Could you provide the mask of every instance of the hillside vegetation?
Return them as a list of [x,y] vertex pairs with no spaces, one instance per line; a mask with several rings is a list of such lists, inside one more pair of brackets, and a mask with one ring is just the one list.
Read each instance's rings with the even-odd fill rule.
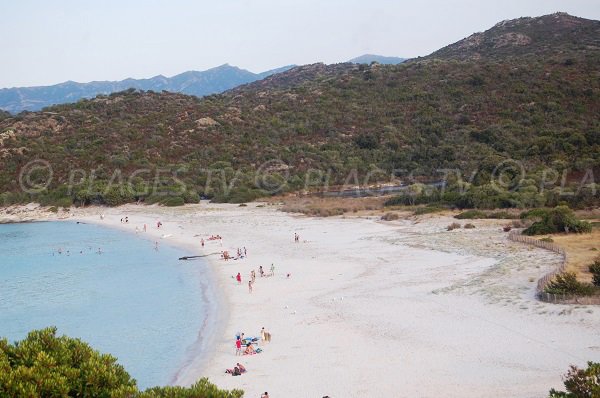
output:
[[[221,201],[246,201],[267,194],[308,189],[320,190],[325,185],[388,182],[395,178],[406,181],[412,173],[418,181],[439,180],[452,169],[446,193],[447,202],[469,207],[556,205],[563,201],[576,205],[598,205],[599,194],[592,177],[600,175],[600,52],[598,44],[600,22],[558,14],[537,18],[505,22],[481,34],[476,57],[471,37],[426,57],[397,65],[316,64],[298,67],[224,93],[199,99],[181,94],[127,91],[0,120],[0,183],[4,204],[29,200],[116,204],[130,200],[165,201],[164,196],[175,197],[173,204],[197,200],[199,194]],[[52,180],[40,193],[22,193],[23,171],[29,184],[44,188],[49,176],[42,170],[31,171],[24,166],[39,158],[52,165]],[[495,170],[508,159],[516,160],[517,168],[494,184]],[[575,184],[567,196],[559,186]],[[499,37],[521,37],[498,44]],[[133,183],[115,188],[119,180]],[[147,184],[153,189],[139,189]]]

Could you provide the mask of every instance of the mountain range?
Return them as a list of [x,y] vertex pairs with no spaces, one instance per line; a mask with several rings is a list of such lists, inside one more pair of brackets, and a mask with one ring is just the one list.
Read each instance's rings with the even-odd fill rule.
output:
[[[135,184],[152,181],[154,170],[169,170],[189,188],[185,194],[173,193],[179,202],[202,195],[221,201],[247,201],[274,191],[267,187],[285,180],[278,191],[298,191],[316,184],[345,184],[354,173],[371,176],[369,182],[387,182],[400,170],[429,179],[440,178],[440,170],[458,170],[468,182],[469,196],[448,191],[443,199],[456,206],[523,207],[555,205],[563,200],[578,206],[600,203],[600,190],[579,189],[572,195],[562,196],[541,180],[549,168],[569,182],[589,174],[600,174],[600,47],[598,43],[600,22],[559,13],[540,17],[505,21],[486,31],[450,45],[430,55],[394,65],[342,63],[301,65],[210,97],[199,98],[181,93],[125,91],[47,108],[43,111],[10,115],[0,113],[0,193],[0,203],[36,201],[51,203],[56,200],[116,204],[136,199],[152,202],[160,199],[124,191],[105,191],[117,171],[125,176],[144,169],[148,176],[136,175]],[[33,196],[23,192],[18,179],[28,163],[42,159],[52,165],[52,180],[47,189]],[[527,174],[520,189],[500,193],[490,181],[499,164],[514,160]],[[83,183],[70,192],[67,188],[73,170],[83,170],[76,180]],[[31,181],[44,177],[37,171],[29,176]],[[257,169],[268,175],[256,180]],[[220,171],[208,175],[205,170]]]
[[169,78],[161,75],[146,79],[127,79],[120,81],[97,81],[86,83],[79,83],[70,81],[50,86],[25,87],[0,89],[0,110],[16,113],[23,111],[36,111],[52,105],[75,102],[83,98],[92,98],[98,95],[105,95],[132,88],[147,91],[166,91],[183,93],[200,97],[225,91],[239,85],[262,79],[272,74],[281,72],[290,69],[293,65],[286,66],[260,73],[255,73],[227,64],[203,71],[188,71]]
[[[260,80],[268,76],[285,71],[296,65],[290,65],[270,70],[260,73],[255,73],[227,64],[203,71],[189,71],[170,77],[160,75],[146,79],[134,79],[130,78],[119,81],[95,81],[87,83],[80,83],[71,81],[49,86],[20,87],[0,89],[0,109],[14,114],[24,111],[37,111],[52,105],[76,102],[83,98],[92,98],[98,95],[105,95],[133,88],[138,90],[159,92],[164,91],[182,93],[201,97],[207,95],[220,93],[238,86]],[[395,57],[389,57],[367,54],[348,61],[354,63],[366,63],[377,62],[383,64],[398,64],[406,59]]]

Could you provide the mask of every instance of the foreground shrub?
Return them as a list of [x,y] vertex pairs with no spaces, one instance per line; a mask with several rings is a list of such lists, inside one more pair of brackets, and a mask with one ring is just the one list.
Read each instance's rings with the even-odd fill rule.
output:
[[50,398],[69,397],[90,397],[129,396],[137,391],[136,383],[113,356],[99,353],[80,340],[63,336],[57,337],[55,327],[30,332],[25,340],[10,345],[5,339],[0,340],[0,397],[46,397]]
[[202,378],[189,388],[177,386],[157,387],[152,388],[136,395],[135,398],[241,398],[243,395],[243,391],[239,390],[235,390],[229,391],[221,390],[216,386],[208,381],[206,378]]
[[455,222],[448,225],[447,230],[450,231],[454,230],[455,229],[459,229],[461,228],[461,224]]
[[566,206],[559,206],[553,209],[536,209],[525,213],[521,215],[521,219],[539,219],[530,226],[522,232],[527,235],[541,235],[566,232],[567,233],[578,233],[591,232],[592,228],[590,223],[583,221],[577,220],[572,210]]
[[551,389],[549,393],[549,398],[596,398],[600,397],[600,363],[596,363],[589,361],[587,369],[581,369],[573,365],[571,366],[564,379],[564,385],[566,389],[566,392]]
[[100,353],[81,340],[57,335],[55,327],[30,332],[26,339],[10,345],[6,339],[0,339],[0,397],[21,398],[33,398],[37,397],[52,398],[82,397],[123,398],[237,398],[243,397],[243,391],[239,390],[226,391],[220,390],[206,379],[202,379],[189,388],[179,387],[157,387],[141,392],[137,389],[136,382],[117,361],[113,356]]
[[463,228],[466,229],[474,229],[477,227],[474,224],[468,223],[466,224],[465,224]]
[[389,212],[391,213],[387,213],[381,217],[382,220],[389,221],[398,220],[399,218],[398,214]]
[[549,283],[545,289],[545,293],[556,294],[590,295],[594,294],[595,288],[591,285],[580,282],[576,279],[576,274],[573,272],[564,272],[566,273],[559,274]]

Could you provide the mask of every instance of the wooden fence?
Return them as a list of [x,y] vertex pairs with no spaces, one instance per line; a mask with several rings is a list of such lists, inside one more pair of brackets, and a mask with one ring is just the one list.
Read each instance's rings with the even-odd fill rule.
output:
[[527,244],[537,247],[552,251],[561,255],[562,257],[560,265],[554,270],[550,272],[538,280],[536,288],[536,297],[541,301],[558,304],[565,304],[600,305],[600,297],[596,296],[583,296],[567,294],[552,294],[545,292],[546,286],[554,279],[556,275],[566,272],[568,259],[567,254],[563,248],[551,242],[547,242],[534,238],[528,236],[522,235],[520,231],[511,231],[508,236],[510,240]]

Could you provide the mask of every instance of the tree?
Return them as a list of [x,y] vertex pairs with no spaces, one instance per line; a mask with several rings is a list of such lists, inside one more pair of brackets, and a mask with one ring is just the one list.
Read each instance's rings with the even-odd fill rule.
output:
[[540,219],[522,232],[527,235],[536,235],[567,232],[578,233],[591,232],[591,224],[584,221],[577,220],[572,210],[566,206],[558,206],[553,209],[548,210],[544,209],[536,209],[522,215],[522,218],[535,218]]
[[137,389],[136,382],[117,361],[114,356],[99,353],[83,341],[65,336],[57,336],[55,326],[46,329],[31,331],[24,340],[9,344],[6,339],[0,339],[0,397],[23,398],[63,398],[67,397],[110,398],[239,398],[243,396],[243,391],[239,390],[228,391],[219,389],[204,378],[189,388],[179,387],[157,387],[141,392]]
[[549,398],[596,398],[600,397],[600,363],[588,362],[588,367],[585,369],[581,369],[573,365],[570,368],[565,377],[564,384],[567,392],[558,391],[551,389],[549,394]]
[[6,339],[0,340],[0,396],[57,398],[70,397],[130,397],[137,391],[136,383],[112,355],[101,354],[82,341],[64,336],[57,337],[55,327],[30,332],[26,339],[9,345]]

